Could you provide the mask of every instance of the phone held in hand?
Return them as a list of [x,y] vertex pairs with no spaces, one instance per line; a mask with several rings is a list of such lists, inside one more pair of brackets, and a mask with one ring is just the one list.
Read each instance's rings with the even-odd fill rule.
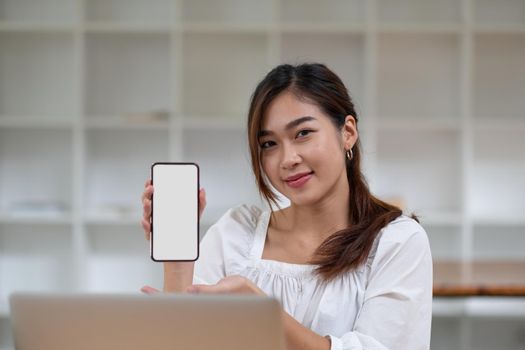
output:
[[151,165],[151,178],[154,189],[152,197],[151,228],[151,259],[156,262],[177,261],[194,261],[198,259],[199,253],[199,166],[195,163],[165,162],[157,162]]

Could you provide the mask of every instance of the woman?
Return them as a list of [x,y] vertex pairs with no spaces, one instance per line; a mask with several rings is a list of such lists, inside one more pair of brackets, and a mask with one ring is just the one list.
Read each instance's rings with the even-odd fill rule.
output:
[[[256,206],[243,205],[230,209],[209,230],[202,241],[200,257],[195,263],[165,263],[164,291],[183,291],[195,293],[238,293],[268,295],[281,300],[287,345],[289,349],[428,349],[430,342],[432,287],[432,262],[427,236],[415,217],[405,217],[400,209],[378,199],[371,194],[361,171],[361,148],[358,136],[357,117],[352,101],[344,85],[336,75],[322,64],[303,64],[298,66],[281,65],[270,71],[257,87],[251,99],[248,122],[248,135],[253,169],[260,192],[268,203],[279,204],[269,184],[290,200],[291,206],[275,211],[264,211]],[[144,217],[142,225],[149,240],[152,186],[148,180],[143,196]],[[203,188],[200,193],[200,214],[204,209],[206,201]],[[145,293],[155,292],[152,287],[143,287]]]

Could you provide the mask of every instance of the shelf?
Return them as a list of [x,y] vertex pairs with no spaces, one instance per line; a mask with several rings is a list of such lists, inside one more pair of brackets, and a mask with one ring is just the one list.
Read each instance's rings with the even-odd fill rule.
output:
[[158,23],[124,23],[102,22],[91,22],[84,25],[86,33],[113,34],[163,34],[168,35],[172,32],[172,27],[167,25],[163,25]]
[[128,257],[132,257],[141,259],[145,257],[149,259],[149,243],[145,240],[143,231],[139,224],[134,227],[116,227],[112,225],[99,224],[87,226],[86,231],[88,242],[88,254],[94,256],[98,254],[111,256],[112,255],[117,258]]
[[476,34],[475,39],[474,71],[475,77],[475,84],[473,88],[474,106],[474,115],[480,119],[491,119],[505,117],[509,119],[523,120],[525,113],[521,105],[523,101],[523,91],[525,91],[525,34],[510,34],[492,33],[490,34]]
[[126,0],[85,0],[85,13],[84,20],[88,23],[92,22],[125,23],[153,25],[167,25],[173,21],[175,13],[173,6],[174,2],[170,0],[136,0],[131,2]]
[[169,160],[169,143],[168,130],[89,130],[86,135],[86,146],[85,204],[84,210],[87,215],[96,215],[100,213],[117,216],[127,215],[131,216],[142,211],[142,206],[139,195],[144,186],[144,182],[150,178],[150,167],[155,161]]
[[217,115],[226,116],[232,116],[246,115],[248,108],[250,96],[256,85],[266,71],[267,65],[266,57],[267,39],[265,35],[251,34],[202,34],[193,33],[184,35],[184,45],[183,60],[185,67],[183,88],[184,114],[204,116],[212,118]]
[[208,117],[198,117],[188,116],[183,119],[183,129],[188,131],[193,130],[200,130],[204,129],[220,131],[224,130],[227,131],[237,131],[242,132],[246,130],[247,126],[247,116],[243,115],[233,117],[221,116],[215,116],[212,120]]
[[214,34],[268,34],[274,27],[258,23],[233,23],[211,22],[188,22],[178,28],[186,34],[196,33],[213,35]]
[[467,261],[464,259],[451,259],[445,260],[434,259],[433,270],[433,293],[434,297],[461,298],[467,297],[504,298],[523,298],[525,295],[525,279],[523,273],[525,269],[525,259],[517,259],[511,256],[505,256],[505,258],[500,257],[495,259],[484,257],[476,257],[472,260]]
[[[204,236],[207,230],[211,226],[217,222],[217,220],[221,218],[232,206],[230,206],[207,204],[207,205],[200,220],[201,226],[200,232],[201,234],[201,238]],[[208,192],[208,187],[205,187],[207,192]]]
[[0,291],[0,303],[6,304],[11,293],[15,291],[37,291],[41,292],[54,291],[71,291],[74,273],[73,264],[71,227],[60,225],[41,225],[37,224],[19,225],[8,225],[2,224],[0,228],[0,283],[3,287]]
[[462,25],[455,23],[432,23],[423,22],[419,23],[382,23],[378,24],[377,28],[377,32],[381,34],[456,34],[460,34],[462,30]]
[[141,226],[140,222],[142,218],[142,212],[120,214],[110,213],[105,214],[103,213],[89,213],[85,216],[84,221],[87,225],[94,226]]
[[494,297],[488,298],[478,297],[456,298],[437,298],[435,297],[433,301],[433,315],[438,317],[461,316],[467,315],[469,316],[478,317],[523,318],[525,317],[525,300],[522,298],[514,298],[510,297],[500,298]]
[[473,0],[474,8],[474,18],[476,23],[483,24],[489,23],[502,24],[518,24],[523,25],[525,22],[525,3],[521,0],[501,0],[497,1],[487,0]]
[[87,229],[88,261],[87,284],[86,288],[91,292],[125,292],[136,293],[146,284],[158,287],[162,287],[162,265],[152,261],[149,255],[149,243],[144,238],[144,233],[138,223],[135,227],[126,227],[98,225],[90,225]]
[[434,309],[436,305],[434,300],[433,308],[433,312],[431,336],[431,343],[430,350],[442,350],[455,349],[470,350],[469,346],[464,344],[465,335],[465,327],[462,327],[463,317],[447,316],[442,317],[434,315]]
[[13,340],[11,324],[9,319],[6,314],[5,316],[0,315],[0,349],[3,350],[15,350],[14,343],[13,345]]
[[[145,285],[149,285],[162,290],[162,267],[150,259],[148,249],[144,249],[142,256],[126,256],[120,257],[116,256],[112,253],[107,252],[103,254],[93,253],[87,260],[87,274],[83,279],[86,284],[86,292],[105,293],[140,293],[140,289]],[[147,247],[143,233],[141,237],[144,241],[145,246]]]
[[473,246],[475,259],[492,260],[498,260],[503,256],[508,260],[525,260],[523,252],[523,247],[525,247],[525,225],[516,225],[516,226],[505,224],[507,225],[482,225],[484,226],[475,225],[473,232]]
[[[298,63],[317,61],[326,64],[329,68],[334,70],[340,77],[359,107],[364,95],[364,75],[365,70],[364,39],[363,35],[357,34],[338,34],[312,33],[308,34],[298,33],[284,33],[281,39],[281,62]],[[361,108],[357,108],[359,113]]]
[[472,216],[478,219],[489,218],[518,218],[523,217],[523,193],[525,193],[525,156],[522,151],[525,147],[522,130],[488,130],[478,131],[474,133],[472,176],[471,180],[472,191],[469,199]]
[[2,0],[0,3],[0,21],[31,22],[39,22],[53,24],[71,24],[77,21],[78,5],[80,1],[62,0],[41,0],[37,1],[19,0]]
[[[521,350],[525,341],[525,323],[522,316],[508,317],[504,316],[492,316],[488,318],[483,316],[475,318],[470,322],[470,327],[471,345],[472,349],[481,350],[497,349],[514,350]],[[519,305],[523,310],[523,305]]]
[[135,129],[142,130],[164,130],[170,127],[170,116],[168,112],[161,111],[157,112],[152,112],[146,113],[140,113],[117,116],[89,116],[86,121],[86,129],[127,130],[131,130]]
[[136,34],[110,33],[91,33],[86,36],[86,100],[87,118],[98,115],[124,115],[142,113],[150,111],[170,110],[172,92],[169,73],[171,72],[170,35],[145,33]]
[[10,130],[0,129],[0,168],[2,172],[0,179],[0,211],[8,212],[14,216],[28,216],[40,215],[58,216],[71,210],[72,206],[72,163],[73,157],[71,148],[72,142],[72,135],[69,131],[57,130],[38,130],[14,129]]
[[77,98],[75,94],[76,88],[75,82],[78,78],[75,69],[73,34],[51,33],[12,33],[0,32],[0,95],[0,115],[32,117],[37,116],[57,118],[61,120],[75,114],[78,105]]
[[377,14],[378,22],[383,23],[413,23],[415,22],[426,23],[452,24],[461,22],[461,1],[453,0],[444,0],[438,2],[431,0],[377,0]]
[[304,23],[284,22],[276,25],[274,28],[284,33],[313,34],[365,34],[366,30],[366,26],[364,24],[352,22],[306,22]]
[[469,299],[465,298],[453,298],[433,297],[432,308],[432,313],[433,317],[441,317],[462,316],[466,314],[467,310],[466,304]]
[[461,212],[431,211],[417,211],[415,214],[419,216],[420,220],[426,224],[436,226],[458,226],[462,224],[462,216]]
[[473,220],[474,225],[483,226],[497,226],[501,227],[510,226],[525,226],[525,218],[520,215],[493,215],[481,217],[474,217]]
[[380,34],[378,41],[378,111],[380,119],[395,118],[395,120],[404,118],[419,119],[436,119],[446,116],[452,120],[458,119],[459,111],[459,36],[451,34]]
[[266,0],[225,0],[220,2],[204,0],[181,0],[182,16],[185,23],[198,22],[210,22],[223,23],[228,25],[245,24],[253,24],[257,25],[262,24],[271,23],[273,19],[273,5],[272,1]]
[[251,170],[251,165],[249,161],[249,150],[244,131],[222,131],[218,133],[213,130],[188,130],[185,135],[184,145],[185,161],[197,161],[200,169],[200,186],[206,188],[207,206],[201,220],[205,222],[216,221],[225,212],[224,208],[229,208],[241,204],[260,203],[258,192]]
[[67,24],[40,22],[14,21],[0,21],[0,32],[13,33],[17,32],[38,33],[72,33],[75,31],[75,27]]
[[0,302],[0,319],[5,318],[9,316],[9,309],[8,302],[6,301],[4,302]]
[[460,213],[462,199],[460,187],[461,181],[461,154],[456,150],[460,149],[460,133],[440,130],[434,130],[415,132],[407,130],[405,131],[378,131],[378,152],[377,153],[378,163],[376,171],[377,175],[377,186],[372,190],[382,198],[400,198],[407,212],[415,211],[424,214],[432,215],[432,213]]
[[426,220],[421,220],[421,223],[425,230],[429,239],[432,257],[434,261],[447,260],[460,260],[462,255],[462,247],[461,226],[456,224],[438,224],[430,223]]
[[284,23],[341,23],[350,22],[354,23],[365,22],[366,14],[366,6],[365,2],[358,0],[341,1],[339,0],[329,0],[320,2],[315,0],[281,0],[280,5],[281,21]]
[[517,24],[511,24],[505,23],[499,24],[486,23],[482,24],[479,24],[475,26],[474,32],[477,34],[525,34],[525,25],[521,23]]
[[461,298],[457,299],[441,298],[435,298],[433,304],[433,315],[438,316],[450,316],[469,315],[475,317],[494,317],[509,318],[516,317],[521,318],[525,317],[525,301],[521,298],[484,298],[478,297],[476,298]]
[[501,116],[497,118],[487,118],[475,117],[476,121],[474,127],[474,131],[479,132],[490,131],[495,130],[499,132],[504,131],[525,131],[525,119],[505,116]]
[[43,130],[41,129],[62,130],[72,130],[74,125],[77,118],[72,116],[71,118],[55,118],[43,116],[14,116],[0,115],[0,128],[11,129],[36,129]]
[[423,117],[419,118],[397,117],[393,116],[383,115],[377,125],[378,130],[383,131],[410,131],[414,132],[421,131],[431,131],[435,130],[442,131],[461,131],[461,122],[458,120],[454,120],[447,116],[429,118]]
[[16,213],[2,212],[0,215],[0,224],[20,224],[24,225],[28,224],[49,225],[71,225],[73,221],[72,217],[69,213],[59,214],[41,213],[35,212],[23,214],[21,213]]

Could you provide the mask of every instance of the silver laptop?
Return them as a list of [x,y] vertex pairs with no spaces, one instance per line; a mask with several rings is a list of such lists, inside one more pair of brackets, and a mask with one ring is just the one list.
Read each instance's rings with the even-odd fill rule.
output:
[[50,294],[16,293],[10,296],[11,319],[16,350],[123,349],[127,350],[164,349],[180,349],[197,350],[206,349],[251,350],[284,349],[284,335],[282,325],[280,304],[275,299],[257,296],[164,294],[154,295],[108,294]]

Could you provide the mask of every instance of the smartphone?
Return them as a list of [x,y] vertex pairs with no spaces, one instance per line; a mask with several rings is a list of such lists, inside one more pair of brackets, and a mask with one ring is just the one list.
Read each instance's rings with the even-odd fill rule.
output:
[[199,173],[199,166],[195,163],[155,162],[151,167],[151,178],[154,189],[152,197],[151,230],[151,259],[156,262],[177,261],[194,261],[198,259],[199,253]]

